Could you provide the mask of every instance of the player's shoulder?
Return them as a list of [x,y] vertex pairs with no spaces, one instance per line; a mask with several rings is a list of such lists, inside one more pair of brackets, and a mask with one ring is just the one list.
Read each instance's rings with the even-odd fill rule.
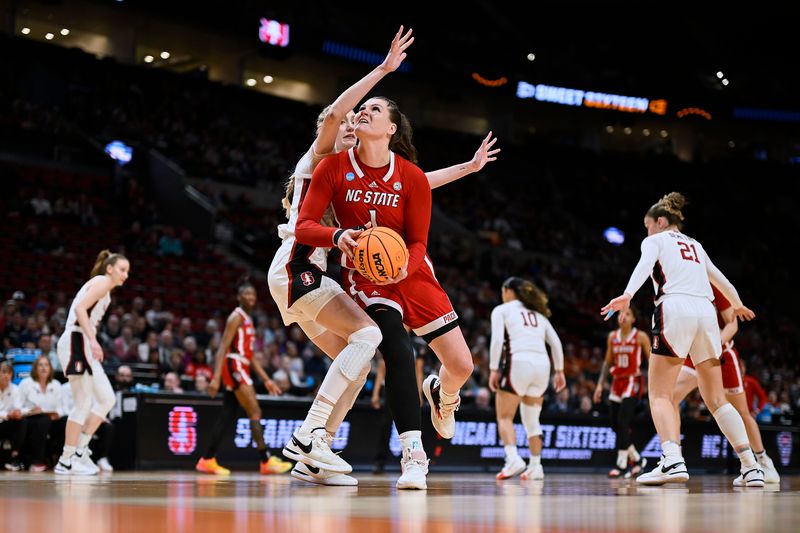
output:
[[419,166],[399,154],[395,153],[395,165],[398,171],[402,173],[404,178],[409,179],[407,178],[421,179],[426,180],[424,173]]

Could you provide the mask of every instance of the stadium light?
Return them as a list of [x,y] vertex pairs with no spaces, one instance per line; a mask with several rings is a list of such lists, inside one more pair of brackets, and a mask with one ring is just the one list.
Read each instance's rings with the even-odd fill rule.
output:
[[642,133],[643,133],[644,136],[650,136],[651,132],[649,129],[645,128]]
[[264,83],[269,84],[273,82],[274,80],[274,78],[273,77],[269,75],[265,75],[263,78]]
[[729,84],[729,80],[727,78],[723,78],[722,80],[722,84],[725,86],[728,86]]
[[619,229],[615,227],[608,227],[603,233],[606,240],[611,244],[618,246],[623,244],[625,240],[625,236],[624,232]]
[[113,159],[117,161],[120,165],[124,165],[130,162],[132,159],[133,148],[118,140],[116,140],[107,144],[104,151]]
[[150,55],[146,55],[143,59],[145,63],[152,63],[154,60],[154,56]]
[[26,27],[22,27],[24,28],[21,28],[21,33],[24,35],[26,35],[30,34],[31,31],[30,28]]
[[49,32],[45,34],[45,39],[48,40],[52,40],[54,38],[54,34]]
[[257,81],[253,78],[249,78],[245,82],[247,86],[252,87],[256,85]]
[[718,71],[716,74],[716,75],[718,79],[722,79],[724,76],[723,72],[722,71]]
[[170,53],[166,51],[162,51],[164,52],[161,52],[160,57],[165,60],[170,58]]
[[530,52],[527,56],[528,61],[532,61],[531,62],[535,60],[535,54],[531,53]]
[[63,36],[67,36],[70,34],[70,30],[66,28],[62,28],[59,33]]

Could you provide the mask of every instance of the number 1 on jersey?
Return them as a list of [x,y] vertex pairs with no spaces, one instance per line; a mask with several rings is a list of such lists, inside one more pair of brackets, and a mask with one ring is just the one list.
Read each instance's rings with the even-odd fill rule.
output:
[[375,209],[369,209],[370,217],[371,228],[374,228],[378,226],[377,221],[377,210]]

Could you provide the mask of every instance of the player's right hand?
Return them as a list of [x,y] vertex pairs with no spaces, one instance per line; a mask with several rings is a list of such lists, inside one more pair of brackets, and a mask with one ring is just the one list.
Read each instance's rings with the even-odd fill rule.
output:
[[215,398],[216,395],[220,387],[220,378],[214,377],[209,384],[207,391],[211,398]]
[[103,362],[104,356],[102,348],[96,339],[92,339],[90,342],[91,350],[93,356],[98,362]]
[[349,258],[353,261],[354,255],[354,251],[357,245],[357,241],[361,234],[363,233],[364,229],[358,228],[350,228],[341,233],[337,242],[337,247]]
[[499,389],[499,383],[500,379],[498,370],[492,370],[490,373],[489,380],[488,384],[490,391],[495,392]]
[[733,310],[736,317],[742,320],[747,321],[753,320],[755,317],[755,313],[747,307],[743,306]]
[[388,72],[393,72],[399,67],[407,55],[404,51],[413,43],[414,39],[411,35],[414,29],[409,29],[409,31],[403,36],[404,27],[401,25],[390,46],[390,50],[386,57],[381,65],[382,68]]
[[599,383],[598,383],[593,395],[593,402],[596,403],[600,403],[602,396],[603,386]]

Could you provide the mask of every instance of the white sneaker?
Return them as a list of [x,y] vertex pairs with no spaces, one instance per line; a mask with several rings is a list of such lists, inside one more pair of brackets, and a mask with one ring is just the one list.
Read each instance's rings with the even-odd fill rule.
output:
[[106,457],[102,457],[97,461],[97,465],[101,471],[106,472],[113,472],[114,470],[113,466],[111,465]]
[[338,455],[332,452],[325,437],[327,433],[324,428],[316,428],[306,435],[301,435],[298,428],[284,447],[282,453],[288,458],[302,462],[308,465],[338,473],[346,474],[352,472],[352,467]]
[[741,474],[733,481],[733,485],[739,487],[764,487],[765,483],[765,477],[764,472],[759,465],[747,468],[743,466],[741,468]]
[[66,475],[91,476],[97,474],[96,466],[93,468],[83,462],[75,456],[73,456],[67,465],[62,459],[59,459],[54,469],[55,474]]
[[769,456],[764,453],[759,460],[759,463],[764,473],[764,481],[769,484],[774,483],[780,483],[780,476],[775,467],[773,462]]
[[682,456],[670,457],[666,457],[662,455],[656,467],[651,471],[641,475],[635,479],[638,484],[653,485],[662,485],[666,483],[682,483],[688,481],[689,475],[684,460]]
[[454,412],[458,410],[460,405],[461,400],[459,396],[457,401],[451,404],[442,404],[440,394],[440,379],[435,375],[431,374],[423,381],[423,391],[431,407],[431,420],[434,427],[438,433],[442,438],[449,439],[453,437],[455,432],[455,423]]
[[358,480],[351,476],[344,474],[337,473],[311,466],[309,466],[302,462],[297,462],[292,470],[290,474],[293,478],[311,483],[329,486],[358,486]]
[[519,476],[523,480],[544,480],[544,474],[543,469],[541,464],[536,465],[532,465]]
[[512,458],[507,457],[503,469],[496,475],[496,479],[501,480],[507,479],[518,475],[522,473],[526,470],[526,464],[522,458],[518,455],[516,455]]
[[74,464],[76,461],[80,462],[86,466],[88,470],[92,470],[93,474],[97,474],[101,469],[93,462],[91,458],[92,452],[87,447],[82,455],[80,455],[77,453],[73,456],[72,461]]
[[396,485],[397,489],[416,489],[423,490],[427,489],[426,477],[428,472],[428,467],[429,461],[423,451],[415,451],[403,456],[401,463],[402,474],[398,479]]

